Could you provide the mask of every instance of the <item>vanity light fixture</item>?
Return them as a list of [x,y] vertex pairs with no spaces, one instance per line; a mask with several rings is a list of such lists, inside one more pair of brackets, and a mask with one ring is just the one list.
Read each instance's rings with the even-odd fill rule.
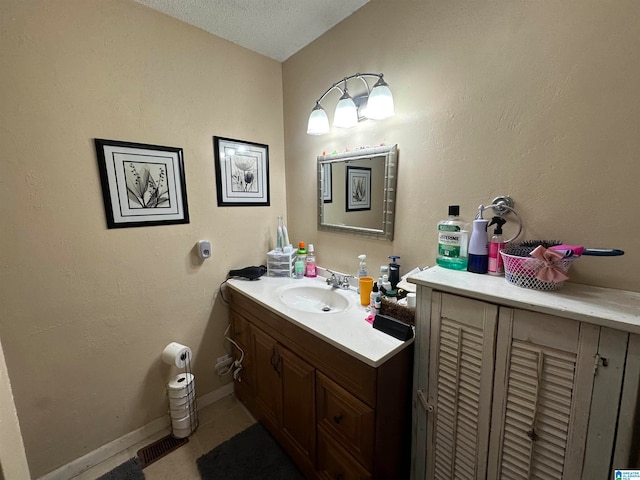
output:
[[[335,110],[333,125],[342,128],[350,128],[356,125],[360,119],[369,119],[380,120],[388,118],[394,115],[394,106],[393,97],[388,85],[383,78],[383,74],[365,73],[355,73],[335,83],[324,92],[318,99],[309,117],[307,135],[322,135],[328,133],[330,129],[328,117],[326,112],[320,103],[332,90],[337,89],[342,93]],[[359,79],[365,84],[366,94],[353,98],[349,93],[346,82],[354,78]],[[377,81],[371,89],[365,77],[377,78]]]

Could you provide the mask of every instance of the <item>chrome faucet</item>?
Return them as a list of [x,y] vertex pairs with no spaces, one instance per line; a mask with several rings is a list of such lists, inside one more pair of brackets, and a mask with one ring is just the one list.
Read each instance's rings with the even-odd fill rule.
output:
[[349,278],[354,278],[350,275],[343,276],[337,275],[333,272],[326,270],[332,276],[326,279],[326,283],[334,289],[345,289],[345,290],[350,288]]

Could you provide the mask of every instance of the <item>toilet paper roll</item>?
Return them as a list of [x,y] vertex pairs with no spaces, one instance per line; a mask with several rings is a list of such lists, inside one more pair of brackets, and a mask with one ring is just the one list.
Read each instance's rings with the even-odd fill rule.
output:
[[172,436],[179,439],[188,437],[192,432],[192,429],[189,427],[181,429],[172,428]]
[[168,391],[184,391],[185,393],[193,390],[194,386],[194,375],[187,373],[180,373],[170,380],[167,385]]
[[192,353],[189,347],[176,342],[172,342],[166,346],[162,353],[161,357],[164,363],[171,365],[174,365],[179,368],[184,368],[186,363],[190,362],[192,357]]

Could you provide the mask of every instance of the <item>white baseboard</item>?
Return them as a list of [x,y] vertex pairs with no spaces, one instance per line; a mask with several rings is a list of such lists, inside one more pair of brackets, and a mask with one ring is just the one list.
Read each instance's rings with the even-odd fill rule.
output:
[[[51,472],[39,478],[38,480],[59,480],[72,478],[80,474],[90,468],[104,461],[153,435],[166,429],[168,434],[170,431],[170,420],[168,414],[147,424],[142,427],[127,434],[67,464],[62,466]],[[196,399],[198,411],[233,393],[235,385],[231,382],[215,390]]]

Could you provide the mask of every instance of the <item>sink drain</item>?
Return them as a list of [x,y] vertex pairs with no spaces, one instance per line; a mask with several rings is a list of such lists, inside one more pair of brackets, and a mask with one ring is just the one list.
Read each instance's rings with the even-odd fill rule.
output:
[[322,307],[322,311],[324,312],[328,312],[331,311],[331,307],[327,305],[326,305]]

